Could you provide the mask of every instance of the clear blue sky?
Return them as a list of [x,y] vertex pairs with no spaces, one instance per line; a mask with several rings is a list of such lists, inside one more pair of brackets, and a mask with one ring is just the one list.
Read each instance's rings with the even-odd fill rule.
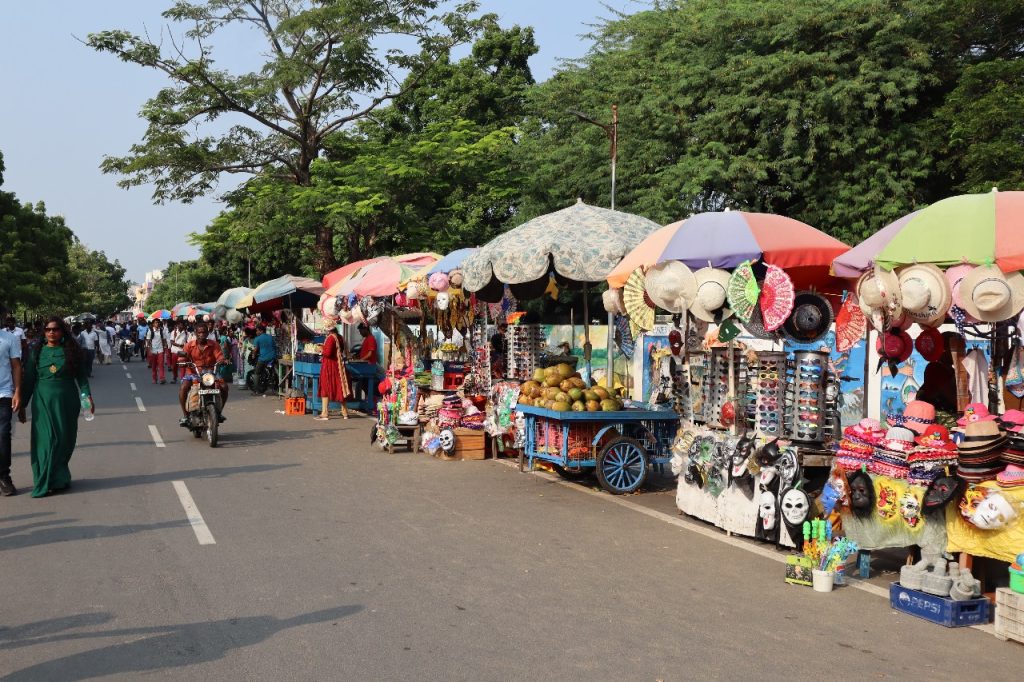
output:
[[[163,23],[160,14],[172,0],[38,0],[34,2],[5,2],[0,17],[0,79],[5,93],[0,98],[0,148],[6,168],[2,190],[15,193],[22,202],[45,201],[49,213],[62,215],[83,242],[120,260],[132,279],[139,280],[146,271],[164,267],[168,261],[195,258],[197,251],[186,243],[186,234],[201,230],[221,208],[212,198],[190,204],[153,205],[147,186],[124,191],[116,186],[117,177],[100,173],[98,166],[104,154],[124,154],[142,135],[146,126],[136,115],[141,105],[166,82],[155,73],[122,62],[109,55],[96,53],[76,40],[92,32],[113,28],[158,33]],[[499,14],[502,25],[533,25],[540,52],[530,63],[537,81],[548,79],[560,59],[584,55],[590,44],[580,37],[597,18],[611,16],[606,6],[632,13],[646,5],[638,0],[482,0],[482,11]]]

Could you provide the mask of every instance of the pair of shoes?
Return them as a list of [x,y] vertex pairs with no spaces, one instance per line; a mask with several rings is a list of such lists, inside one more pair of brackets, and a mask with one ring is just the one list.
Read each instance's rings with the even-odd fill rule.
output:
[[160,384],[167,384],[166,379],[164,379],[160,381]]
[[226,421],[226,417],[221,414],[222,415],[218,415],[218,423],[223,423]]
[[0,495],[5,496],[13,496],[17,494],[17,491],[11,480],[10,476],[0,478]]
[[321,421],[325,421],[329,420],[329,417],[319,415],[314,417],[315,420]]
[[187,427],[189,422],[189,419],[186,415],[179,420],[179,426],[182,427]]

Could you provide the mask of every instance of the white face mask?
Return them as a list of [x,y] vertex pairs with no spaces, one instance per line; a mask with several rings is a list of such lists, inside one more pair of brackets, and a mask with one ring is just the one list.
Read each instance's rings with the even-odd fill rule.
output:
[[783,495],[781,503],[782,510],[782,514],[790,526],[795,526],[803,523],[806,519],[808,515],[809,503],[807,496],[802,490],[794,489],[790,489]]
[[770,491],[765,491],[760,494],[759,515],[762,522],[762,526],[765,531],[775,529],[776,521],[776,503],[774,495]]
[[446,292],[441,292],[437,294],[436,301],[436,306],[438,310],[446,310],[449,305],[449,294]]
[[1016,518],[1017,513],[1013,506],[1000,493],[992,493],[979,503],[971,519],[975,526],[982,529],[991,530],[1003,527]]

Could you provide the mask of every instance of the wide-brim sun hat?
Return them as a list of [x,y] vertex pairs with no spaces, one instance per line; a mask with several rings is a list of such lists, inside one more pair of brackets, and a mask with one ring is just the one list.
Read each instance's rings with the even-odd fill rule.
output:
[[905,330],[888,330],[876,338],[876,351],[883,359],[893,361],[899,363],[905,362],[910,356],[913,350],[913,341]]
[[697,294],[697,280],[690,268],[678,261],[666,261],[650,268],[645,275],[645,289],[652,302],[658,307],[671,313],[685,313],[689,308]]
[[793,311],[782,326],[784,335],[791,340],[798,343],[811,343],[819,341],[827,335],[834,319],[834,311],[828,300],[823,296],[814,292],[804,291],[796,294],[794,298]]
[[945,344],[941,333],[937,328],[931,327],[927,327],[920,333],[915,341],[915,347],[919,354],[928,362],[936,362],[940,361],[943,355]]
[[625,315],[625,307],[623,301],[623,289],[609,289],[602,293],[602,300],[605,311],[609,313]]
[[963,309],[968,314],[983,322],[999,322],[1016,317],[1024,307],[1024,276],[1019,272],[1004,273],[995,265],[977,266],[962,279],[960,291]]
[[875,328],[881,330],[889,320],[900,318],[903,314],[898,277],[893,273],[875,265],[873,269],[863,274],[858,281],[855,289],[857,298],[865,317],[870,320]]
[[951,291],[952,306],[960,311],[963,311],[965,324],[976,324],[981,321],[966,313],[963,308],[961,289],[961,284],[964,277],[974,269],[974,265],[968,263],[964,263],[947,268],[944,274]]
[[951,289],[942,271],[934,263],[912,264],[902,268],[897,273],[903,310],[912,321],[926,327],[941,326],[952,303],[952,294]]
[[690,311],[696,318],[705,322],[712,323],[719,321],[725,314],[721,314],[727,303],[727,292],[730,276],[728,271],[716,268],[706,267],[699,270],[694,273],[697,289]]

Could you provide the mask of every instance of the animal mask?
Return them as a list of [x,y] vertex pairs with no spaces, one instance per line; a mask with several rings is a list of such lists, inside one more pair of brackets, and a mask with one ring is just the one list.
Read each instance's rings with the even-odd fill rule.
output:
[[874,504],[874,488],[869,475],[862,471],[858,471],[847,477],[850,490],[851,508],[854,514],[860,518],[864,518],[870,515],[873,510]]
[[944,507],[959,495],[965,482],[957,476],[941,476],[931,483],[924,497],[923,506],[926,512],[935,510]]

